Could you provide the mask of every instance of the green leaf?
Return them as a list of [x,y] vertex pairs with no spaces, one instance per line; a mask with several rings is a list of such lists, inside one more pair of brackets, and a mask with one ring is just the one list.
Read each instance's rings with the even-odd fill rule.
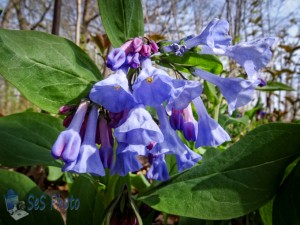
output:
[[261,221],[262,220],[264,225],[273,225],[272,220],[272,214],[273,200],[275,199],[273,199],[270,201],[265,205],[259,209],[259,213],[261,217]]
[[101,74],[96,66],[86,53],[72,42],[66,39],[56,36],[40,32],[32,31],[16,31],[0,29],[0,74],[17,88],[28,100],[45,110],[53,113],[57,113],[60,106],[70,103],[77,103],[83,98],[87,96],[94,83],[101,78]]
[[53,144],[61,131],[63,130],[62,121],[49,115],[30,112],[15,114],[4,117],[0,117],[0,164],[11,167],[27,166],[32,165],[51,165],[60,167],[61,165],[59,161],[55,161],[51,155],[50,151]]
[[282,225],[289,224],[293,225],[300,224],[300,214],[299,216],[300,208],[300,161],[298,163],[292,172],[288,176],[285,180],[280,188],[278,193],[275,198],[273,206],[273,225]]
[[61,168],[58,167],[48,166],[48,174],[47,179],[50,181],[55,181],[59,179],[61,176],[62,178],[63,173],[61,169]]
[[275,82],[271,81],[272,82],[268,82],[266,86],[262,87],[258,87],[255,89],[262,91],[296,91],[293,88],[285,84],[279,82]]
[[97,183],[90,177],[81,175],[76,178],[74,183],[73,183],[69,194],[80,200],[80,207],[76,210],[71,210],[69,207],[67,214],[67,225],[83,225],[81,224],[90,225],[97,225],[102,224],[104,218],[105,208],[102,194],[100,190],[98,190]]
[[300,152],[300,144],[299,139],[300,125],[296,124],[268,124],[255,129],[238,142],[217,156],[212,160],[205,161],[201,164],[174,177],[139,197],[139,200],[156,209],[167,213],[190,217],[213,220],[220,220],[233,218],[244,215],[252,211],[257,209],[269,201],[274,195],[281,182],[286,166],[290,164]]
[[110,41],[115,48],[121,46],[124,42],[130,38],[136,37],[144,35],[144,22],[143,14],[142,5],[140,0],[98,0],[99,9],[102,22]]
[[199,68],[212,73],[219,74],[223,71],[223,66],[218,57],[211,55],[207,55],[199,54],[195,52],[187,52],[182,56],[178,56],[174,54],[165,54],[161,56],[157,57],[154,57],[154,60],[159,64],[168,68],[170,68],[175,69],[169,64],[173,64],[177,70],[190,74],[190,72],[188,68],[193,67]]
[[[33,225],[37,225],[41,224],[41,220],[43,225],[52,225],[54,224],[63,225],[64,223],[61,216],[52,206],[52,202],[50,197],[39,189],[33,181],[29,178],[22,174],[15,172],[0,169],[0,205],[1,219],[3,224],[7,225],[12,224]],[[18,196],[20,201],[24,201],[26,205],[26,211],[30,214],[16,221],[12,218],[7,211],[5,201],[3,197],[9,189],[13,189]]]

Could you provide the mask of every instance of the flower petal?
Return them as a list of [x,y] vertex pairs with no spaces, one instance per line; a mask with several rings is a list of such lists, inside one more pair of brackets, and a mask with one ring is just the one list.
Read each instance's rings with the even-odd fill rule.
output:
[[148,111],[145,109],[143,105],[138,105],[130,111],[127,119],[125,122],[115,129],[114,135],[118,141],[130,144],[139,145],[147,145],[152,142],[162,142],[164,138],[159,128],[152,118]]
[[196,146],[197,148],[201,146],[217,146],[221,144],[226,141],[230,141],[230,137],[227,133],[216,121],[211,118],[207,112],[205,107],[200,97],[197,98],[193,100],[195,107],[198,114],[198,135],[196,141]]

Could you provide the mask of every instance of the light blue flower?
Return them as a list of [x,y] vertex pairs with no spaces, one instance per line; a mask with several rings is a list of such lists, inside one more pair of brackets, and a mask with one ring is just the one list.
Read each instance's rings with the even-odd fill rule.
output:
[[133,86],[133,95],[136,102],[142,104],[150,106],[157,106],[161,104],[169,97],[172,86],[172,78],[164,71],[160,69],[153,67],[150,59],[145,59],[142,63],[143,68],[139,74]]
[[166,110],[170,115],[172,110],[172,109],[181,110],[182,110],[187,107],[193,99],[199,96],[202,92],[202,87],[200,83],[196,81],[183,80],[173,79],[172,82],[172,89],[170,95],[170,96],[167,101]]
[[228,103],[228,108],[229,114],[233,114],[231,113],[236,109],[249,103],[253,98],[255,88],[257,87],[260,82],[260,81],[256,80],[256,81],[247,80],[239,78],[223,78],[200,69],[195,69],[191,70],[192,73],[193,74],[200,77],[200,78],[204,79],[218,87]]
[[65,131],[61,132],[53,146],[51,152],[53,157],[58,159],[58,158],[62,157],[62,159],[66,162],[72,162],[76,160],[78,156],[81,143],[81,138],[80,133],[79,133],[86,113],[88,106],[88,102],[85,101],[80,104],[73,118],[71,123],[67,129]]
[[150,157],[152,158],[148,161],[151,161],[151,165],[147,173],[147,178],[150,179],[158,180],[162,181],[167,180],[169,179],[169,175],[168,170],[165,159],[165,156],[162,154],[157,155],[153,155],[149,154],[149,158]]
[[260,69],[266,67],[270,61],[272,56],[271,47],[275,43],[275,38],[269,37],[257,40],[238,44],[233,46],[228,47],[224,55],[228,56],[233,59],[244,68],[250,80],[257,80],[259,77],[258,73]]
[[125,122],[115,129],[114,134],[115,138],[120,142],[136,145],[147,145],[152,142],[162,142],[164,139],[163,135],[160,130],[157,124],[153,120],[149,112],[145,109],[143,105],[139,105],[131,109]]
[[107,61],[106,63],[107,67],[114,71],[117,70],[125,63],[126,59],[126,54],[124,50],[120,48],[115,48],[117,49],[114,49],[109,53],[107,57]]
[[205,50],[205,46],[207,46],[212,49],[213,52],[217,52],[221,53],[222,52],[224,53],[226,49],[231,43],[232,39],[229,35],[229,25],[227,21],[225,20],[213,19],[202,32],[201,34],[184,42],[184,45],[188,48],[186,49],[190,49],[193,47],[200,45],[201,50],[203,47]]
[[[112,175],[117,174],[121,176],[125,176],[126,175],[130,172],[134,172],[140,170],[142,167],[136,156],[139,154],[135,151],[137,146],[138,149],[141,146],[138,146],[130,145],[126,143],[118,142],[118,146],[116,152],[116,160],[113,167],[110,171]],[[132,149],[132,146],[133,146],[134,149]]]
[[180,139],[177,135],[175,130],[171,127],[167,114],[163,106],[162,105],[158,107],[156,107],[157,114],[159,119],[160,129],[164,136],[164,141],[155,145],[151,151],[154,154],[177,154],[179,155],[184,153],[190,149],[180,140]]
[[176,155],[176,159],[177,163],[178,171],[181,172],[186,169],[190,168],[195,165],[198,161],[202,159],[202,157],[198,154],[193,151],[189,150],[183,154],[179,155]]
[[95,142],[96,129],[98,116],[98,110],[96,106],[94,105],[91,110],[89,114],[89,117],[87,127],[85,134],[84,139],[81,145],[79,153],[77,160],[66,164],[63,168],[62,170],[65,171],[71,171],[77,173],[89,173],[100,176],[104,176],[105,174],[104,168],[100,157],[99,150],[96,145]]
[[90,93],[89,98],[94,102],[104,107],[108,110],[114,113],[118,113],[127,109],[132,108],[135,104],[133,97],[131,93],[128,85],[128,81],[126,75],[127,69],[120,69],[116,71],[116,73],[111,75],[107,78],[95,84]]
[[210,116],[207,112],[205,107],[200,97],[199,97],[193,100],[193,102],[196,110],[198,114],[198,133],[196,141],[196,146],[197,148],[201,146],[216,146],[220,145],[226,141],[230,141],[230,137],[224,129],[213,119]]

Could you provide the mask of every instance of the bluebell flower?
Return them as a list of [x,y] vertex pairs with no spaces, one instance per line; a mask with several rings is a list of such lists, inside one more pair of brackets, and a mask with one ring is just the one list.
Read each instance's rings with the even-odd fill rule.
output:
[[104,168],[100,158],[99,150],[96,145],[95,143],[96,127],[97,125],[98,111],[97,107],[94,105],[91,110],[89,114],[89,117],[86,131],[83,142],[82,142],[77,160],[66,164],[65,165],[62,170],[65,171],[70,171],[78,173],[89,173],[100,176],[104,176],[105,174]]
[[274,42],[276,38],[268,37],[261,39],[257,40],[238,44],[233,46],[228,47],[224,55],[225,55],[233,59],[244,68],[250,80],[257,80],[259,76],[258,77],[258,72],[261,68],[266,67],[272,57],[272,53],[270,49]]
[[193,151],[189,150],[183,154],[180,155],[176,155],[177,167],[179,172],[181,172],[186,169],[190,168],[195,165],[198,161],[202,159],[202,157],[198,154]]
[[[116,160],[113,167],[110,171],[112,175],[117,174],[121,176],[125,176],[126,175],[130,172],[139,171],[142,167],[142,166],[136,157],[139,154],[135,150],[140,147],[141,146],[139,146],[130,145],[126,143],[118,142],[118,146],[116,152]],[[132,149],[132,146],[133,146],[134,149]]]
[[193,102],[196,110],[198,114],[198,135],[196,141],[196,146],[197,148],[201,146],[217,146],[221,144],[226,141],[230,141],[230,137],[224,129],[213,119],[210,116],[207,112],[205,107],[200,97],[199,97],[193,100]]
[[150,179],[158,180],[162,181],[167,180],[169,179],[169,175],[168,170],[165,159],[165,157],[163,154],[155,155],[149,154],[149,157],[152,158],[148,161],[151,161],[151,165],[147,173],[147,178]]
[[117,49],[114,49],[109,53],[107,57],[107,61],[106,63],[107,67],[114,71],[117,70],[125,63],[126,59],[126,54],[124,50],[120,48],[115,48]]
[[195,70],[191,70],[192,74],[193,74],[200,77],[200,78],[204,79],[218,87],[228,103],[228,110],[231,115],[233,111],[238,108],[247,104],[252,100],[254,93],[255,88],[257,87],[260,82],[260,81],[256,80],[256,81],[247,80],[239,78],[223,78],[200,69],[193,69]]
[[164,141],[155,145],[151,151],[154,154],[177,154],[179,155],[184,153],[190,149],[180,140],[181,139],[177,136],[176,132],[171,126],[169,122],[168,117],[165,110],[163,106],[162,105],[158,107],[156,107],[156,109],[159,120],[161,132],[163,133],[164,137]]
[[79,106],[73,118],[71,123],[67,129],[65,131],[61,132],[53,146],[51,152],[53,157],[57,159],[61,157],[66,162],[72,162],[76,160],[78,156],[81,143],[80,131],[88,106],[88,102],[84,101]]
[[201,33],[201,34],[193,38],[186,40],[184,43],[187,49],[191,49],[191,48],[196,46],[201,45],[201,53],[202,53],[206,50],[205,46],[207,46],[212,50],[209,52],[213,52],[224,53],[227,48],[231,43],[232,39],[229,35],[229,25],[227,21],[225,20],[213,19],[207,26]]
[[162,142],[164,139],[163,135],[157,125],[153,120],[149,112],[145,109],[143,105],[139,105],[131,109],[125,122],[123,122],[120,126],[115,129],[114,133],[115,137],[118,141],[118,142],[122,142],[135,145],[147,145],[151,142]]
[[169,114],[171,113],[172,109],[181,110],[187,107],[192,100],[197,97],[202,93],[202,87],[200,83],[196,81],[183,80],[173,79],[172,82],[172,89],[170,93],[170,96],[167,101],[166,110]]
[[112,166],[113,160],[113,153],[114,155],[113,148],[113,143],[111,143],[111,139],[110,134],[111,130],[108,126],[107,121],[103,116],[100,116],[99,121],[99,129],[101,145],[100,150],[100,154],[101,160],[103,164],[104,168],[109,168],[109,170]]
[[95,84],[90,93],[89,98],[94,102],[104,107],[108,110],[114,113],[118,113],[125,110],[125,109],[129,109],[133,107],[135,103],[133,97],[131,93],[128,85],[128,81],[126,75],[127,69],[120,69],[116,71],[116,73],[111,75],[107,78]]
[[163,103],[169,96],[170,92],[172,88],[172,78],[164,71],[160,69],[153,67],[150,59],[145,59],[142,63],[143,68],[139,74],[133,86],[133,95],[136,102],[146,105],[153,106],[157,106]]

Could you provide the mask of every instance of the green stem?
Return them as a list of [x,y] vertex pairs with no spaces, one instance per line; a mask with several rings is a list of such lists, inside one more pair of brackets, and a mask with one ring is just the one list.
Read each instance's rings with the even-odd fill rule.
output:
[[214,111],[214,116],[213,117],[216,121],[217,122],[218,122],[219,114],[220,107],[222,99],[222,95],[220,92],[218,95],[218,104],[215,106]]
[[163,213],[163,219],[164,217],[163,224],[166,225],[168,224],[168,214],[167,213]]

